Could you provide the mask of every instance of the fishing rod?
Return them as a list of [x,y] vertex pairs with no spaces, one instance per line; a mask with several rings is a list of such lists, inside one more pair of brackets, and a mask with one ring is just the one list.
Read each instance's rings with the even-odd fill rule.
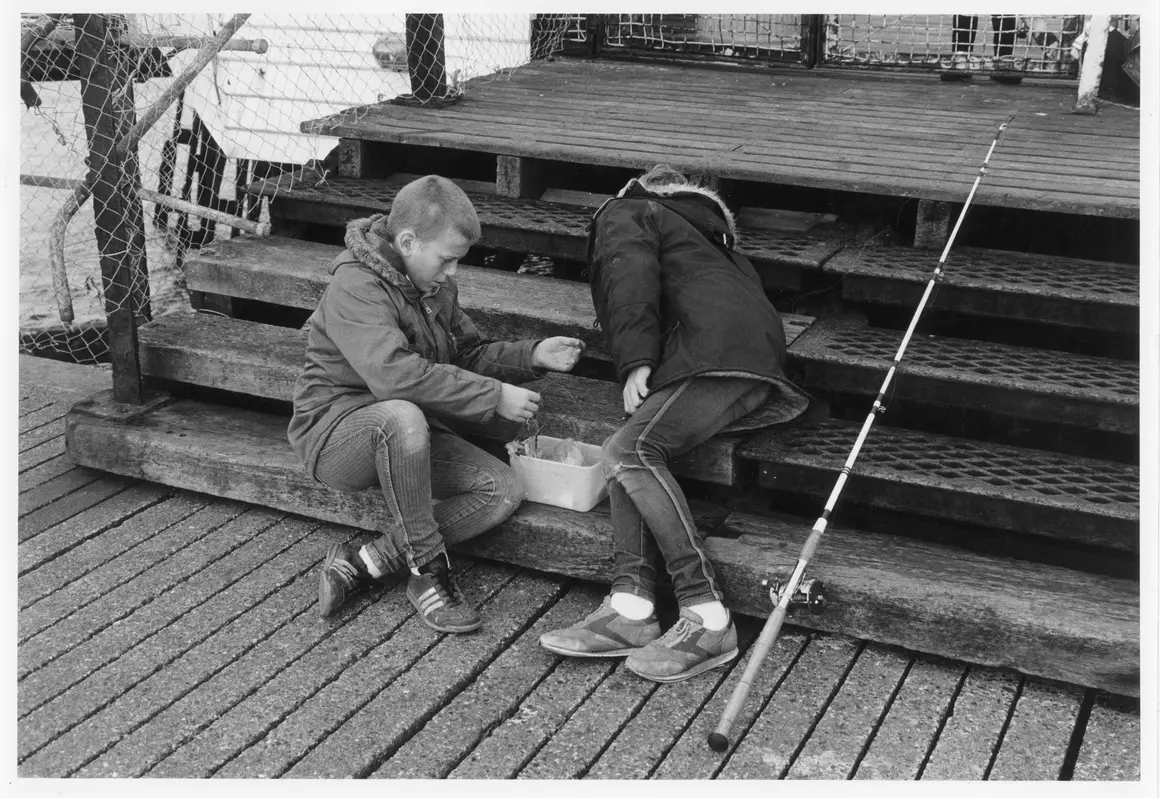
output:
[[754,645],[740,681],[735,688],[716,728],[708,737],[708,744],[713,751],[724,752],[729,746],[729,732],[748,696],[756,674],[777,639],[791,604],[806,604],[813,612],[820,612],[825,603],[824,588],[817,580],[803,581],[806,568],[813,557],[828,524],[831,515],[878,413],[885,412],[883,401],[916,327],[936,284],[943,275],[943,266],[1002,134],[1014,117],[1014,113],[999,127],[976,177],[936,267],[928,283],[880,389],[824,508],[802,548],[791,576],[783,585],[774,581],[769,591],[775,607]]

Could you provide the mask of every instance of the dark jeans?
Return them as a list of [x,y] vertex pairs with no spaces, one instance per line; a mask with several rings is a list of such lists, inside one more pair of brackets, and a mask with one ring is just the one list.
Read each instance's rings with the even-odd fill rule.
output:
[[[991,15],[995,53],[997,57],[1009,56],[1013,53],[1016,36],[1017,15]],[[966,52],[972,49],[975,39],[978,23],[978,17],[969,15],[953,15],[952,48],[954,52]]]
[[385,521],[381,536],[367,548],[376,568],[384,575],[407,567],[418,568],[445,551],[445,544],[453,545],[478,535],[507,519],[522,502],[525,493],[508,465],[449,431],[430,428],[423,412],[414,404],[403,400],[382,401],[350,413],[331,432],[319,456],[315,476],[326,485],[344,492],[356,492],[375,486],[381,487],[391,518]]
[[683,493],[670,471],[667,463],[675,456],[685,453],[762,404],[770,392],[770,385],[757,380],[728,377],[695,377],[651,393],[628,422],[603,444],[603,465],[608,476],[614,535],[615,571],[612,590],[655,600],[657,574],[655,565],[659,551],[671,579],[681,607],[724,598]]

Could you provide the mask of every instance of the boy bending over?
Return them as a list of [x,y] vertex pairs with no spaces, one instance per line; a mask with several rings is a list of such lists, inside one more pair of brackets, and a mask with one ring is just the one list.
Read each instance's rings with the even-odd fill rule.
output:
[[568,371],[577,363],[583,344],[571,338],[486,343],[458,303],[454,278],[458,262],[481,235],[476,211],[467,197],[452,181],[433,175],[416,180],[399,190],[388,217],[377,215],[349,223],[344,250],[329,267],[332,278],[311,320],[305,366],[294,388],[294,413],[287,433],[292,446],[313,478],[339,491],[356,492],[378,485],[390,514],[380,537],[359,549],[336,543],[329,548],[320,574],[319,603],[322,617],[335,613],[358,583],[410,569],[407,596],[427,625],[442,632],[468,632],[482,625],[478,612],[464,602],[452,578],[446,547],[483,533],[508,518],[523,500],[523,491],[508,466],[452,431],[506,424],[511,433],[537,413],[540,395],[512,384],[541,376],[544,369]]

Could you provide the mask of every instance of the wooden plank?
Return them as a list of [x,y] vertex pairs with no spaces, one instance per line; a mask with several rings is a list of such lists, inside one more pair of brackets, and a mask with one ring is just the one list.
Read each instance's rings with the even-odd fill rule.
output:
[[42,463],[23,472],[18,475],[18,493],[22,495],[47,482],[65,474],[70,473],[78,469],[63,451],[63,438],[60,442],[61,453],[54,456]]
[[1137,781],[1141,779],[1141,720],[1139,702],[1105,694],[1097,694],[1085,727],[1072,777],[1076,781]]
[[[344,607],[341,619],[320,625],[311,607],[296,616],[239,658],[229,663],[211,677],[122,737],[109,749],[77,772],[77,776],[129,777],[142,775],[166,756],[191,740],[200,731],[228,713],[249,696],[276,683],[281,674],[345,627],[372,603],[373,593],[364,591],[353,596]],[[347,533],[335,527],[324,527],[311,538],[323,549],[327,540],[339,541]],[[294,586],[313,587],[313,580],[306,578]],[[380,631],[367,630],[367,636]]]
[[18,503],[18,517],[23,517],[94,482],[102,476],[99,472],[80,468],[74,468],[69,471],[45,483],[26,493],[19,496]]
[[508,156],[497,157],[496,195],[519,198],[538,198],[543,192],[544,186],[541,164],[534,159]]
[[[732,753],[716,776],[720,778],[780,779],[785,777],[800,751],[843,683],[862,647],[856,640],[838,636],[815,635],[753,724],[735,744]],[[798,774],[809,776],[812,768],[808,765]]]
[[983,780],[988,772],[999,744],[1000,737],[1017,700],[1021,677],[1017,674],[993,669],[972,667],[954,700],[948,717],[920,777],[925,780]]
[[321,777],[340,774],[366,776],[375,769],[447,702],[463,690],[523,632],[547,606],[551,606],[565,591],[566,583],[558,578],[522,572],[481,609],[487,625],[476,634],[446,636],[430,653],[378,695],[286,772],[287,777]]
[[[348,759],[319,759],[325,754],[334,754],[333,743],[353,732],[364,730],[369,714],[375,723],[388,723],[397,711],[401,714],[427,708],[420,697],[433,687],[429,682],[417,688],[411,674],[442,666],[454,668],[454,648],[457,643],[473,653],[506,633],[457,636],[449,642],[448,636],[432,630],[412,615],[391,637],[362,659],[343,670],[339,676],[306,700],[261,739],[215,772],[215,776],[227,778],[279,776],[308,768],[312,763],[332,762],[347,775],[368,769],[365,761],[358,761],[368,753],[356,747],[344,749]],[[493,601],[498,601],[496,624],[503,630],[510,629],[512,609],[504,591],[515,575],[511,568],[483,565],[462,582],[464,597],[486,616]],[[417,705],[411,710],[405,709],[408,702],[398,702],[399,688],[391,689],[395,684],[410,686],[409,700]],[[386,712],[377,699],[388,694],[396,700]],[[373,733],[367,745],[375,745]]]
[[1036,781],[1059,780],[1062,775],[1070,743],[1080,711],[1084,692],[1081,688],[1028,678],[1024,682],[1015,709],[987,778],[991,781],[1005,780]]
[[502,723],[477,746],[447,776],[451,779],[487,779],[514,778],[525,764],[552,736],[583,701],[616,667],[616,660],[591,660],[565,659],[522,702],[517,712]]
[[[321,624],[312,619],[302,632],[313,639],[301,650],[275,668],[276,677],[261,682],[254,691],[241,693],[241,699],[222,709],[217,709],[212,698],[204,697],[197,703],[205,720],[188,728],[174,729],[169,742],[163,746],[149,744],[150,759],[149,763],[134,763],[134,772],[145,772],[158,777],[206,777],[215,773],[226,763],[258,743],[297,708],[373,651],[384,652],[396,633],[415,612],[396,583],[383,590],[360,591],[329,623]],[[145,744],[138,739],[134,748]]]
[[[726,679],[683,732],[651,777],[659,779],[701,779],[714,777],[726,763],[720,754],[711,750],[707,743],[708,735],[716,729],[726,705],[742,676],[748,655],[746,651],[735,665]],[[745,732],[757,721],[770,698],[800,661],[811,638],[790,627],[784,629],[778,641],[752,682],[749,698],[737,716],[732,732],[734,741],[744,738]]]
[[858,780],[913,780],[918,777],[966,673],[966,666],[928,655],[917,655],[897,694],[891,703],[853,777]]
[[[744,667],[744,655],[730,664],[710,671],[698,678],[667,684],[651,693],[638,713],[631,718],[588,770],[584,777],[592,779],[638,779],[650,777],[695,717],[734,670]],[[749,648],[758,633],[758,625],[754,620],[737,616],[735,620],[739,647],[743,652]]]
[[443,779],[494,729],[516,713],[534,690],[555,668],[559,659],[539,646],[539,636],[548,631],[568,625],[598,607],[603,592],[592,586],[578,584],[570,588],[565,595],[509,646],[470,686],[447,703],[412,736],[403,743],[370,777],[374,778]]
[[[1139,691],[1138,584],[1031,562],[1018,562],[885,535],[835,530],[816,556],[813,570],[826,581],[833,600],[825,615],[797,615],[796,624],[987,664],[1017,668],[1030,674],[1133,694]],[[381,516],[377,491],[343,495],[314,484],[285,454],[284,424],[278,419],[251,412],[200,407],[191,402],[179,402],[128,423],[117,424],[77,413],[70,417],[70,432],[84,463],[142,478],[154,479],[188,489],[222,493],[318,518],[374,530]],[[611,579],[608,518],[596,513],[574,513],[529,503],[497,530],[472,542],[469,551],[521,565],[602,581]],[[706,543],[734,611],[764,617],[769,605],[760,583],[772,568],[791,568],[805,538],[801,519],[785,520],[735,513],[717,531],[736,537],[709,537]]]
[[[862,648],[836,694],[785,774],[788,779],[848,779],[852,777],[869,742],[873,740],[881,722],[913,661],[914,655],[874,644],[868,644]],[[746,740],[747,746],[754,735],[752,729]]]
[[[205,510],[213,500],[206,495],[181,493],[141,512],[114,528],[88,541],[20,579],[18,583],[20,613],[18,617],[18,639],[23,640],[90,603],[138,573],[145,571],[177,549],[166,550],[162,548],[171,528],[180,524],[183,531],[195,525],[200,511]],[[242,511],[239,504],[235,512]],[[131,556],[121,556],[131,551]]]
[[[203,315],[162,317],[141,329],[142,368],[150,376],[290,402],[305,350],[306,332]],[[522,386],[541,394],[543,400],[537,418],[542,433],[600,444],[620,427],[624,403],[617,384],[551,372],[544,378],[526,383]],[[716,437],[673,461],[671,468],[679,475],[716,484],[732,485],[740,478],[734,454],[738,439],[731,437]],[[494,437],[506,431],[493,428],[478,431]]]
[[[274,527],[278,516],[270,511],[250,514],[232,525],[236,533],[247,534],[247,523],[258,527],[242,546],[234,546],[229,554],[200,571],[200,577],[169,596],[170,600],[140,605],[122,618],[110,618],[96,634],[76,635],[80,640],[45,634],[25,643],[20,652],[28,651],[28,657],[21,660],[22,676],[18,690],[18,705],[21,718],[38,712],[28,724],[40,734],[50,734],[54,728],[49,725],[64,721],[64,713],[57,711],[61,706],[80,707],[81,700],[64,701],[61,697],[68,689],[88,678],[104,666],[119,661],[123,655],[157,633],[165,631],[192,609],[204,603],[292,544],[295,527],[284,530]],[[37,737],[28,736],[21,741],[21,756],[40,746]],[[41,662],[42,667],[34,667],[34,657]],[[122,670],[120,664],[112,670]]]
[[518,773],[518,779],[584,778],[592,763],[605,747],[607,740],[614,738],[645,702],[661,686],[633,674],[620,660],[617,666],[555,732],[550,739]]
[[[232,589],[201,606],[164,631],[148,645],[118,658],[113,674],[95,674],[63,695],[79,705],[82,720],[76,724],[71,701],[67,710],[57,710],[75,723],[22,761],[21,770],[25,775],[70,776],[115,744],[120,737],[134,729],[191,690],[225,663],[237,658],[298,614],[314,606],[317,596],[316,584],[303,576],[321,563],[324,549],[283,525],[281,533],[298,542],[276,555]],[[315,526],[296,518],[296,523],[307,531],[314,531]]]

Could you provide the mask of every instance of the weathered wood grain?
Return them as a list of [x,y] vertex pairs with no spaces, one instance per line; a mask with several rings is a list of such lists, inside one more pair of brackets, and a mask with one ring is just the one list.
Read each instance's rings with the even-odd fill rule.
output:
[[370,778],[443,778],[474,749],[476,745],[502,723],[519,711],[526,698],[557,665],[560,659],[539,646],[539,636],[545,632],[569,625],[593,610],[600,603],[602,592],[591,585],[576,584],[521,635],[466,689],[448,702],[373,773]]
[[1084,691],[1078,687],[1029,678],[1024,680],[1019,698],[988,776],[988,780],[1036,780],[1041,781],[1058,780],[1061,776],[1072,735],[1079,715]]
[[1000,741],[1000,735],[1014,707],[1021,679],[1018,674],[994,669],[972,667],[953,702],[950,713],[920,777],[925,780],[982,780],[989,770]]
[[[815,635],[745,735],[737,741],[730,757],[718,774],[718,778],[734,779],[741,778],[774,779],[784,778],[796,759],[801,745],[811,739],[811,731],[822,717],[833,698],[841,687],[848,671],[859,654],[860,643],[845,637]],[[823,761],[810,761],[799,769],[797,777],[823,776],[814,769]]]
[[[283,775],[297,771],[297,776],[328,763],[348,776],[363,772],[380,763],[365,761],[371,752],[348,747],[342,752],[349,760],[335,753],[334,742],[353,733],[365,733],[367,722],[386,723],[399,710],[397,689],[389,693],[395,700],[386,708],[375,700],[400,680],[409,685],[413,701],[420,695],[410,677],[413,668],[454,667],[452,644],[442,645],[448,636],[435,632],[412,615],[393,635],[301,704],[257,743],[247,748],[213,775],[222,778]],[[513,569],[501,566],[483,566],[462,582],[465,599],[487,616],[490,604],[515,577]],[[422,665],[437,648],[442,656],[432,657],[430,664]],[[432,685],[427,682],[422,691],[428,692]],[[506,627],[506,615],[499,623]],[[454,641],[470,645],[470,640]]]
[[921,654],[916,656],[913,663],[853,776],[857,780],[915,780],[919,775],[966,672],[966,666],[937,657]]
[[786,773],[787,779],[850,779],[868,741],[872,739],[913,658],[910,653],[874,644],[866,644],[861,650],[837,692]]
[[[946,85],[916,77],[871,89],[852,70],[835,77],[812,73],[779,74],[775,86],[763,71],[732,74],[655,64],[617,64],[565,61],[528,67],[504,81],[479,81],[470,86],[472,102],[418,116],[415,109],[377,108],[353,121],[339,117],[302,123],[302,131],[567,161],[644,168],[657,161],[732,178],[960,202],[998,126],[1016,112],[1006,138],[1058,158],[1057,165],[1019,169],[1017,159],[996,162],[974,200],[980,204],[1135,218],[1139,216],[1138,176],[1129,172],[1101,178],[1096,197],[1059,180],[1078,160],[1115,167],[1122,149],[1096,150],[1110,134],[1127,147],[1138,146],[1138,128],[1129,116],[1118,115],[1084,125],[1066,119],[1058,88],[1021,86],[1017,92],[946,90]],[[696,129],[698,141],[671,141],[658,134]],[[817,138],[818,129],[830,133],[823,141]]]
[[420,661],[403,674],[286,772],[287,777],[365,776],[372,772],[448,701],[458,694],[504,651],[545,609],[556,601],[566,588],[564,581],[556,577],[523,572],[509,583],[481,608],[486,625],[476,633],[468,635],[447,635]]
[[[198,608],[188,623],[194,628],[191,635],[178,638],[188,649],[166,645],[160,640],[148,653],[124,656],[117,661],[117,677],[95,685],[82,684],[73,691],[84,690],[87,695],[77,703],[89,708],[103,700],[101,708],[58,736],[22,763],[24,773],[51,776],[70,776],[118,742],[123,737],[190,692],[220,668],[238,658],[300,614],[313,608],[317,598],[317,582],[306,575],[321,561],[324,551],[312,540],[303,540],[274,558],[245,581],[245,585],[220,598],[221,610],[208,604]],[[164,666],[130,686],[124,672],[160,660]]]
[[[306,333],[299,330],[251,323],[213,316],[170,317],[154,321],[140,330],[142,369],[149,376],[290,402],[305,348]],[[541,433],[599,444],[618,429],[623,415],[623,402],[619,387],[613,383],[551,372],[543,378],[523,385],[543,395],[537,419]],[[676,474],[717,484],[732,485],[740,478],[734,454],[738,439],[731,437],[716,437],[673,461],[671,468]],[[498,429],[477,429],[480,434],[497,435]]]
[[[1135,694],[1139,689],[1137,583],[1039,564],[986,556],[897,537],[838,530],[820,547],[813,567],[832,592],[832,604],[823,616],[803,615],[795,623],[986,664],[1015,667],[1035,675]],[[70,436],[86,465],[247,501],[372,530],[381,516],[378,493],[339,494],[311,481],[286,456],[282,423],[262,414],[213,408],[185,401],[159,408],[130,424],[118,424],[79,412],[70,415]],[[601,581],[608,579],[610,524],[598,514],[583,514],[530,505],[467,550],[489,557]],[[772,568],[788,568],[795,562],[806,533],[800,523],[735,513],[721,527],[736,538],[710,537],[706,543],[734,610],[762,617],[769,611],[760,582]],[[573,531],[564,548],[555,518],[564,518]]]
[[1140,706],[1138,702],[1102,694],[1097,694],[1086,725],[1072,776],[1074,780],[1136,781],[1141,779],[1141,759],[1142,755]]

